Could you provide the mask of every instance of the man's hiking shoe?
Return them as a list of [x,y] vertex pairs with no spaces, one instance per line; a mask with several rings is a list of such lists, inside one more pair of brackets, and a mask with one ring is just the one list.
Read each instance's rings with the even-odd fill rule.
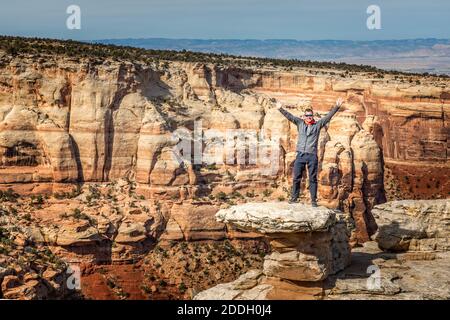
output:
[[318,207],[317,202],[316,201],[312,201],[311,204],[312,207]]
[[288,202],[290,204],[292,204],[297,203],[297,199],[290,198]]

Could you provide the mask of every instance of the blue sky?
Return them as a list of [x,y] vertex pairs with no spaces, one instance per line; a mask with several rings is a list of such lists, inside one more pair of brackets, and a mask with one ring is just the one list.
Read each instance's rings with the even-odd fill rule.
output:
[[[291,0],[128,0],[124,1],[110,0],[44,0],[34,1],[16,0],[10,1],[2,0],[0,11],[0,34],[72,39],[137,38],[163,37],[168,38],[227,39],[286,39],[309,40],[334,39],[345,40],[406,39],[413,38],[450,38],[450,0],[444,0]],[[381,11],[382,30],[368,30],[366,26],[367,7],[372,4],[380,5]],[[66,8],[72,4],[80,5],[81,11],[81,30],[70,30],[66,28]]]

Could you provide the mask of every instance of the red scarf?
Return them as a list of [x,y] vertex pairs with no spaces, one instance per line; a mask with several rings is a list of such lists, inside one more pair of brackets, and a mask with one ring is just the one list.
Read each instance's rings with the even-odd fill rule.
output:
[[305,124],[310,125],[314,124],[315,123],[317,122],[313,119],[315,118],[311,118],[311,120],[304,119]]

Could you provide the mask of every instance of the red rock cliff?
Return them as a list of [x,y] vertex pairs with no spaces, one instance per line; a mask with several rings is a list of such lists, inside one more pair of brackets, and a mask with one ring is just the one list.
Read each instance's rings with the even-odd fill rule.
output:
[[[53,192],[77,182],[109,181],[124,177],[136,180],[140,194],[168,201],[237,192],[241,194],[263,193],[270,197],[282,199],[287,194],[297,132],[274,107],[277,100],[285,103],[294,114],[310,106],[321,115],[330,109],[337,97],[345,97],[347,101],[345,110],[337,114],[321,135],[320,156],[319,197],[323,204],[341,209],[351,214],[356,224],[355,241],[364,242],[376,228],[370,213],[372,206],[387,199],[448,197],[450,191],[449,141],[450,92],[448,80],[411,76],[385,76],[382,80],[370,74],[298,69],[287,71],[279,68],[241,69],[198,63],[177,62],[145,64],[127,62],[80,60],[54,56],[45,59],[24,55],[13,57],[0,52],[2,62],[0,72],[0,189],[12,188],[23,193],[38,193]],[[181,164],[175,160],[174,147],[179,141],[173,133],[179,129],[194,129],[194,120],[201,120],[203,130],[249,129],[257,133],[264,129],[269,135],[277,129],[281,134],[279,171],[262,175],[257,166],[232,164],[201,166],[187,162]],[[205,154],[212,153],[218,138],[205,137],[203,144]]]

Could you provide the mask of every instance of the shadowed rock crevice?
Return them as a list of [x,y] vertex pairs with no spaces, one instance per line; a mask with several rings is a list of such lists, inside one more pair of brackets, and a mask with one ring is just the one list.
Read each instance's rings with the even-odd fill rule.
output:
[[[121,65],[118,71],[118,77],[117,79],[118,85],[122,87],[118,89],[115,93],[110,106],[107,107],[104,118],[104,141],[105,151],[103,168],[102,177],[102,181],[109,181],[109,174],[111,169],[112,163],[112,157],[114,146],[115,131],[114,118],[115,112],[120,108],[120,104],[127,92],[131,91],[130,90],[129,84],[126,78],[128,71],[125,66]],[[125,83],[125,87],[123,87],[123,83]]]
[[80,183],[86,182],[85,181],[83,174],[83,169],[82,164],[80,158],[79,148],[78,145],[71,135],[69,133],[69,137],[71,145],[72,146],[71,150],[73,153],[73,160],[74,158],[76,163],[77,169],[77,174],[76,181]]

